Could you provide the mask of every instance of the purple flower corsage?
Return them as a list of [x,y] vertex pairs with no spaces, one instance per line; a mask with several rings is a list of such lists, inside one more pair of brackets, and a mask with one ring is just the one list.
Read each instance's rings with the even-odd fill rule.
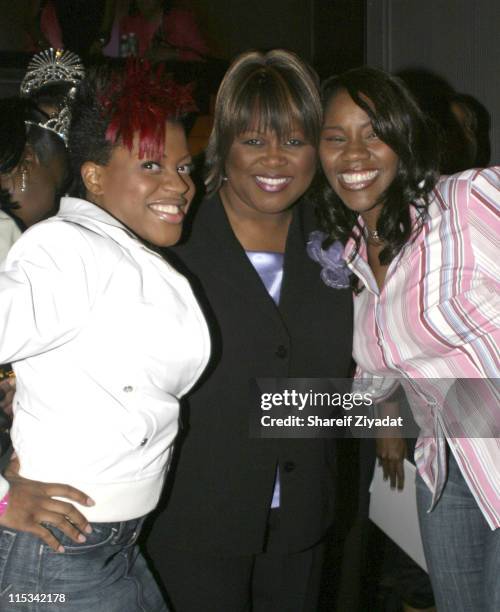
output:
[[351,272],[343,258],[344,247],[340,241],[336,241],[325,250],[322,248],[322,244],[326,237],[326,234],[320,231],[312,231],[309,236],[309,240],[307,244],[307,252],[311,259],[319,263],[322,269],[320,275],[322,280],[327,286],[338,289],[350,288],[350,278]]

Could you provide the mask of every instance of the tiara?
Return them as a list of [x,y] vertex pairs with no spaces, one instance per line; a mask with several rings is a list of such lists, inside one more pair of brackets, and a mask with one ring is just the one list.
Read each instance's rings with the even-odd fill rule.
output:
[[85,70],[78,55],[70,51],[66,51],[59,49],[55,50],[51,48],[33,56],[27,68],[27,71],[21,83],[20,92],[22,96],[28,96],[34,92],[48,85],[60,83],[70,83],[75,85],[85,77]]
[[67,147],[68,133],[71,117],[71,113],[68,106],[64,105],[57,114],[51,116],[45,121],[39,121],[39,122],[28,120],[24,121],[26,126],[37,126],[43,129],[46,129],[51,131],[61,138]]
[[38,122],[29,120],[25,121],[26,126],[34,125],[51,131],[61,138],[66,146],[71,116],[69,105],[75,93],[75,85],[85,77],[85,70],[78,55],[70,51],[56,50],[51,48],[33,56],[29,64],[20,88],[21,95],[26,97],[49,85],[64,83],[74,85],[60,103],[58,112],[51,115],[47,120]]

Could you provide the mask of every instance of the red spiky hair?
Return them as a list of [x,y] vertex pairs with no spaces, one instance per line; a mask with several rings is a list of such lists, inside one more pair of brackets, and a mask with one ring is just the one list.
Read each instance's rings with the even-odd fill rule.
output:
[[165,133],[165,121],[175,120],[188,113],[197,110],[192,96],[193,84],[181,85],[163,74],[163,65],[153,70],[149,62],[132,58],[127,63],[124,73],[114,74],[109,85],[101,97],[104,114],[110,119],[105,138],[113,144],[120,143],[132,151],[135,135],[139,138],[139,157],[152,156],[163,156]]

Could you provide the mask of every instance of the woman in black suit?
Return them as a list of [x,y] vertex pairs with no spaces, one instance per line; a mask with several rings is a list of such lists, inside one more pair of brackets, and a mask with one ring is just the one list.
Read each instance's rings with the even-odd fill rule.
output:
[[321,125],[321,109],[315,73],[294,55],[277,49],[266,54],[247,52],[234,61],[221,84],[216,103],[215,122],[207,153],[209,195],[196,214],[188,241],[172,250],[184,272],[188,272],[211,321],[214,351],[207,375],[188,399],[184,417],[184,434],[164,509],[157,517],[147,547],[176,612],[238,612],[243,610],[293,612],[316,609],[322,561],[322,538],[333,520],[335,477],[335,440],[307,439],[250,439],[249,430],[252,380],[259,377],[348,377],[351,356],[351,290],[328,288],[319,277],[320,267],[305,252],[309,235],[316,227],[314,210],[301,199],[314,177],[317,163],[316,151]]

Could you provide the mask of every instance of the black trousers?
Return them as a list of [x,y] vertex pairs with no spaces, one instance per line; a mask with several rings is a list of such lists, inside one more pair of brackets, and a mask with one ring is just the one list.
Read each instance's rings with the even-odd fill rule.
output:
[[173,612],[317,612],[324,548],[322,542],[304,551],[287,554],[282,554],[282,536],[279,525],[279,510],[272,510],[269,522],[268,541],[265,553],[246,556],[221,556],[167,549],[162,549],[160,555],[158,543],[154,546],[155,552],[153,556],[156,571],[164,585]]

